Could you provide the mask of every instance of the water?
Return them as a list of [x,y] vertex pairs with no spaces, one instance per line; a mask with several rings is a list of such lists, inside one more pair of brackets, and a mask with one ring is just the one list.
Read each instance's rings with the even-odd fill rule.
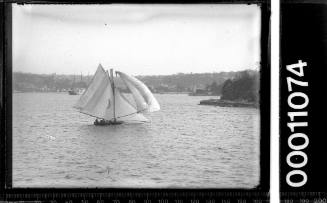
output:
[[259,182],[259,130],[259,110],[252,108],[215,107],[197,105],[199,101],[211,97],[192,97],[185,95],[155,95],[161,105],[161,111],[146,115],[152,122],[144,124],[126,124],[102,127],[93,125],[94,118],[78,113],[72,106],[80,96],[73,96],[63,93],[18,93],[13,95],[13,187],[125,187],[216,188],[251,188],[257,186]]

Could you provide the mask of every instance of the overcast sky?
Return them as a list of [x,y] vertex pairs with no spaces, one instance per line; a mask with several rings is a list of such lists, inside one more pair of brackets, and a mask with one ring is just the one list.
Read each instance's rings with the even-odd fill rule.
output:
[[14,5],[13,10],[13,70],[32,73],[81,74],[93,74],[100,62],[106,69],[113,68],[134,75],[160,75],[180,73],[195,73],[229,71],[234,71],[259,68],[260,58],[260,8],[256,5],[140,5],[114,4],[112,5]]

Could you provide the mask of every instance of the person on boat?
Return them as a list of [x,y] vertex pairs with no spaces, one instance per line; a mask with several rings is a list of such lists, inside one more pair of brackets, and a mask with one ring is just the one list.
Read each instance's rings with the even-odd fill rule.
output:
[[117,119],[112,120],[108,120],[102,119],[101,120],[97,119],[94,121],[94,125],[113,125],[122,124],[122,122],[115,120]]
[[99,120],[97,118],[94,122],[94,125],[98,125],[99,124]]

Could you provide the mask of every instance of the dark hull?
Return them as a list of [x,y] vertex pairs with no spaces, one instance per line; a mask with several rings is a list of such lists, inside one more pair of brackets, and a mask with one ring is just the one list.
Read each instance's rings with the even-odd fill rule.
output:
[[69,95],[78,95],[78,93],[77,92],[73,90],[70,90],[68,91]]
[[122,121],[102,121],[96,122],[95,120],[94,125],[97,126],[102,126],[115,125],[119,125],[123,123]]

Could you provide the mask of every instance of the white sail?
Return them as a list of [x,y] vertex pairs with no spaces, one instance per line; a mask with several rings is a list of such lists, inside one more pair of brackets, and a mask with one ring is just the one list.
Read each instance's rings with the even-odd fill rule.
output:
[[131,105],[128,100],[127,101],[116,87],[115,89],[115,116],[117,120],[122,121],[127,121],[144,122],[148,121],[142,114],[138,113],[134,106]]
[[148,105],[141,93],[139,91],[131,82],[127,80],[123,80],[126,85],[131,92],[135,101],[136,105],[137,111],[142,112],[148,109]]
[[84,108],[87,104],[92,98],[95,93],[103,84],[102,84],[104,79],[105,80],[107,76],[105,71],[101,65],[100,63],[99,65],[96,72],[93,77],[91,82],[88,87],[84,92],[83,95],[82,95],[74,106],[74,108],[80,109]]
[[[117,88],[113,89],[112,82],[110,79],[108,72],[105,71],[100,64],[90,84],[87,89],[79,99],[74,107],[78,109],[82,113],[99,118],[107,120],[111,120],[115,119],[119,121],[138,122],[145,122],[149,120],[140,114],[138,108],[149,108],[149,106],[153,106],[153,102],[149,96],[145,97],[142,95],[147,94],[147,91],[143,89],[143,91],[137,90],[141,87],[144,88],[137,82],[139,81],[128,80],[130,76],[123,75],[123,77],[127,78],[125,82],[130,86],[128,87],[134,91],[133,96],[139,98],[139,103],[143,101],[143,106],[139,105],[137,108],[132,105]],[[133,84],[136,83],[137,85]],[[142,83],[146,87],[146,86]]]
[[152,112],[160,110],[160,105],[151,92],[143,82],[134,77],[118,71],[116,71],[129,89],[133,95],[135,101],[137,106],[137,111],[142,112],[140,111],[145,111]]
[[74,107],[78,109],[82,113],[83,113],[96,117],[100,118],[104,118],[105,117],[105,113],[110,106],[110,101],[113,98],[112,89],[109,78],[107,74],[104,70],[100,64],[90,84],[87,89],[77,102]]

